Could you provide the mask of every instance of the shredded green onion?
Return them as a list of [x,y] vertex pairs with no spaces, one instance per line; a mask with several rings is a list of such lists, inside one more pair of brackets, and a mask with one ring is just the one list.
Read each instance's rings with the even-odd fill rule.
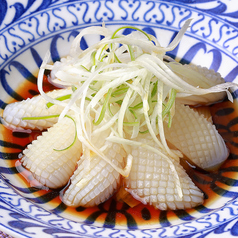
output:
[[150,35],[149,35],[144,31],[139,28],[131,26],[123,26],[119,28],[115,31],[114,32],[111,37],[113,39],[120,30],[125,29],[132,29],[140,32],[145,35],[148,39],[148,40],[152,40],[151,39]]
[[54,115],[43,116],[33,117],[24,117],[20,119],[24,120],[43,120],[53,118],[59,117],[59,114]]
[[94,125],[99,125],[102,121],[104,117],[108,104],[111,94],[112,89],[109,89],[108,93],[107,94],[104,102],[102,108],[100,115],[97,121],[95,123],[95,120],[93,120]]
[[128,86],[123,85],[123,87],[121,87],[113,91],[111,94],[112,97],[117,97],[115,96],[121,95],[125,93],[126,93],[129,88]]
[[151,92],[151,98],[152,98],[156,95],[157,91],[158,83],[158,79],[155,83]]
[[[113,32],[105,27],[90,27],[82,30],[72,43],[69,56],[60,61],[58,65],[48,65],[50,56],[48,51],[39,72],[37,84],[40,92],[47,102],[48,107],[56,104],[64,107],[63,112],[58,117],[63,118],[70,110],[74,115],[73,120],[78,133],[74,133],[86,147],[96,153],[103,159],[109,163],[123,176],[128,174],[133,159],[128,155],[128,166],[123,170],[109,161],[97,145],[94,145],[91,138],[94,133],[103,133],[109,129],[115,143],[133,143],[133,139],[140,134],[149,133],[156,143],[160,152],[167,161],[170,159],[166,155],[178,160],[178,155],[168,147],[164,133],[164,122],[171,126],[173,119],[173,111],[176,100],[182,100],[192,102],[200,98],[206,102],[215,101],[226,93],[232,101],[228,88],[237,86],[233,83],[224,83],[216,84],[204,88],[200,85],[195,85],[189,80],[183,80],[179,75],[187,77],[187,73],[180,72],[187,69],[174,64],[164,63],[163,58],[167,51],[173,50],[177,46],[188,27],[191,20],[188,20],[168,47],[161,47],[156,38],[140,29],[132,26],[123,26]],[[54,99],[45,94],[43,90],[43,75],[45,69],[55,70],[55,75],[62,84],[71,85],[73,94]],[[104,36],[102,40],[83,51],[80,47],[80,41],[85,35],[94,33]],[[125,28],[136,30],[126,36],[118,33]],[[191,78],[194,82],[199,83],[198,74],[194,74]],[[178,185],[179,181],[175,172],[176,185]],[[35,120],[26,116],[25,120]],[[176,67],[176,73],[171,69]],[[202,77],[203,85],[207,85],[204,81]],[[46,119],[38,117],[34,119]]]
[[171,94],[167,103],[164,109],[163,110],[162,115],[163,119],[170,111],[170,110],[172,107],[175,101],[176,95],[176,91],[175,89],[171,89]]
[[[60,101],[64,101],[65,100],[70,99],[71,95],[72,94],[68,94],[68,95],[61,96],[56,98],[56,100]],[[50,102],[45,105],[49,108],[54,105],[54,104]]]
[[94,51],[93,51],[91,55],[91,58],[92,66],[95,66],[96,64],[96,53],[98,52]]
[[63,149],[53,149],[56,151],[64,151],[72,147],[75,143],[77,139],[77,129],[76,128],[77,128],[75,120],[70,116],[66,115],[66,117],[70,118],[73,122],[75,126],[75,132],[74,138],[72,143],[70,145]]

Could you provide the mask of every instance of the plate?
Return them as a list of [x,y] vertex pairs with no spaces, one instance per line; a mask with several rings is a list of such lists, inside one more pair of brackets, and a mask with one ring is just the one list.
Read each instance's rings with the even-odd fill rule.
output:
[[[52,1],[48,0],[34,1],[10,1],[2,0],[0,9],[0,107],[2,112],[7,103],[20,100],[36,93],[35,86],[37,73],[45,54],[49,50],[53,61],[59,60],[61,56],[67,55],[71,43],[80,30],[88,26],[105,24],[109,28],[114,29],[124,25],[134,25],[157,37],[162,46],[167,46],[175,36],[186,20],[192,18],[191,26],[178,46],[172,51],[168,55],[183,63],[195,63],[219,71],[226,81],[238,82],[238,57],[237,31],[238,22],[237,18],[238,6],[235,1],[223,1],[183,0],[179,1],[109,0],[79,1]],[[237,92],[233,91],[234,102],[233,107],[227,102],[214,109],[214,114],[219,115],[217,123],[224,135],[230,135],[228,142],[232,153],[227,162],[216,174],[204,174],[203,184],[210,179],[209,188],[215,198],[208,200],[205,204],[194,209],[171,212],[161,212],[145,207],[132,210],[125,205],[115,205],[113,198],[101,206],[89,209],[80,208],[74,209],[67,208],[60,202],[57,192],[53,191],[44,192],[30,189],[23,177],[19,175],[16,166],[17,157],[27,142],[33,138],[23,133],[14,132],[7,138],[0,135],[0,170],[1,174],[0,185],[0,230],[5,232],[15,237],[149,237],[191,237],[238,236],[238,194],[237,190],[238,178],[236,130],[237,119],[236,115],[237,97]],[[86,47],[94,42],[98,38],[89,38],[82,41],[82,47]],[[224,115],[228,121],[218,121]],[[1,134],[5,133],[2,124]]]

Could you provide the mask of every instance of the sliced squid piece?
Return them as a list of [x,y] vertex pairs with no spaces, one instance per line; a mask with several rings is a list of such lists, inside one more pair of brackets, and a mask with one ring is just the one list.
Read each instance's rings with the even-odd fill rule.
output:
[[[213,69],[209,69],[205,67],[194,65],[188,64],[190,65],[183,65],[179,63],[175,62],[171,62],[168,64],[172,71],[174,72],[179,76],[186,82],[196,87],[205,88],[209,88],[213,86],[225,83],[225,81],[221,76],[219,72],[215,72]],[[210,94],[201,95],[197,95],[181,96],[178,92],[177,97],[177,101],[178,101],[185,104],[192,105],[202,105],[211,104],[215,102],[221,101],[226,96],[226,92],[224,90],[223,92],[209,93]]]
[[75,135],[76,131],[74,122],[71,118],[65,117],[62,120],[55,124],[41,135],[35,140],[30,144],[27,147],[23,152],[23,156],[21,159],[22,165],[32,172],[33,177],[37,179],[40,183],[50,188],[59,188],[67,184],[75,169],[82,152],[82,148],[81,143]]
[[[12,103],[7,105],[3,112],[3,122],[5,125],[15,129],[15,128],[26,129],[35,129],[42,130],[46,129],[50,127],[57,122],[58,118],[54,117],[50,118],[35,120],[22,120],[22,118],[27,117],[46,117],[52,115],[60,114],[64,107],[57,105],[53,105],[47,108],[47,101],[40,95],[18,102]],[[72,94],[72,89],[59,89],[48,92],[47,95],[53,98],[56,98]]]
[[220,165],[228,158],[229,152],[222,137],[218,132],[215,126],[205,118],[205,117],[189,107],[179,103],[177,103],[175,107],[176,112],[172,120],[172,125],[169,129],[165,123],[164,130],[166,139],[184,154],[189,159],[194,163],[200,167],[206,170],[210,170]]
[[[120,182],[121,175],[109,164],[103,159],[91,151],[88,153],[84,153],[78,163],[78,167],[71,178],[71,184],[66,190],[61,200],[67,205],[72,206],[83,206],[88,207],[92,206],[97,205],[107,200],[118,189]],[[98,144],[105,144],[107,147],[104,153],[114,164],[120,168],[124,168],[124,158],[126,157],[126,153],[122,145],[116,143],[106,142],[103,136],[98,137]]]
[[193,107],[192,109],[198,112],[199,115],[203,115],[206,120],[207,120],[211,123],[213,123],[212,115],[209,107],[207,106],[200,106],[198,107]]
[[[176,184],[175,172],[171,169],[170,165],[166,159],[142,146],[138,147],[133,146],[132,149],[133,162],[131,171],[129,176],[124,179],[124,185],[129,193],[136,199],[141,201],[142,203],[151,205],[161,210],[166,210],[171,209],[171,210],[191,208],[203,203],[203,194],[197,186],[193,182],[179,163],[179,162],[172,159],[173,164],[180,181],[180,186],[182,193],[181,197],[175,184]],[[140,135],[137,139],[137,141],[147,144],[155,148],[159,148],[149,135]]]

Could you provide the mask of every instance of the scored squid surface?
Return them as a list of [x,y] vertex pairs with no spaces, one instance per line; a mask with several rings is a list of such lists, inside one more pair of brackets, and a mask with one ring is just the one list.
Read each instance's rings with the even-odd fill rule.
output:
[[[107,200],[117,190],[120,183],[121,175],[109,164],[103,159],[99,156],[92,152],[88,153],[90,154],[84,153],[78,163],[78,167],[71,178],[71,183],[64,193],[62,199],[65,204],[71,206],[85,206],[87,207],[97,205]],[[101,135],[95,144],[101,145],[105,143],[108,146],[104,153],[114,164],[120,168],[123,168],[124,164],[124,160],[126,156],[126,153],[122,145],[116,143],[106,142]]]
[[[225,82],[224,78],[222,78],[220,73],[206,67],[204,67],[197,65],[188,64],[183,65],[176,63],[172,62],[172,64],[169,64],[172,69],[177,74],[185,81],[192,85],[196,87],[205,88],[209,88],[216,85],[220,84],[225,83]],[[203,94],[205,95],[192,95],[184,96],[184,94],[181,98],[178,93],[177,95],[177,99],[175,99],[181,103],[183,103],[189,105],[205,105],[215,103],[224,99],[226,95],[226,91],[222,91],[222,92]],[[178,65],[179,65],[180,70],[178,72],[176,69]],[[194,72],[197,72],[198,74],[194,74]],[[184,68],[184,70],[181,69]]]
[[[132,146],[132,150],[133,162],[131,171],[128,177],[124,178],[124,185],[127,191],[132,194],[133,197],[141,201],[142,203],[152,205],[161,210],[174,209],[182,209],[191,208],[203,203],[203,194],[197,186],[192,181],[178,161],[171,159],[174,165],[179,178],[182,191],[182,196],[179,196],[178,191],[176,187],[175,172],[171,170],[169,163],[157,153],[153,152],[142,146],[136,147]],[[137,141],[147,144],[155,148],[159,148],[149,135],[140,135],[137,139]]]
[[172,120],[172,125],[169,129],[165,123],[164,129],[165,131],[165,136],[168,141],[176,147],[194,163],[204,169],[211,169],[215,166],[220,164],[228,158],[229,152],[222,137],[218,132],[215,126],[202,115],[197,112],[189,107],[179,103],[176,103],[175,114]]
[[[3,112],[3,122],[8,126],[13,128],[30,129],[36,129],[41,130],[46,129],[50,127],[57,122],[58,118],[56,117],[44,119],[36,120],[22,120],[23,117],[42,117],[59,114],[63,111],[63,107],[58,105],[53,105],[48,108],[47,106],[47,102],[42,95],[38,95],[19,102],[12,103],[7,105]],[[53,98],[60,97],[72,93],[72,89],[59,89],[48,92],[47,95]]]
[[[27,147],[23,152],[23,156],[21,159],[22,164],[24,165],[41,184],[50,188],[59,188],[67,184],[75,169],[82,152],[81,142],[76,137],[76,141],[73,144],[75,133],[75,127],[74,123],[72,119],[65,116],[64,118],[44,132],[35,140],[30,144]],[[68,148],[66,147],[71,146]]]

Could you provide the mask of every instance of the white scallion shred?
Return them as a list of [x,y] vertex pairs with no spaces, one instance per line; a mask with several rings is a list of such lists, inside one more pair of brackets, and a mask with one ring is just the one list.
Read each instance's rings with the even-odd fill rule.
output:
[[[167,144],[164,132],[164,127],[167,122],[172,123],[175,95],[179,98],[191,95],[199,96],[226,92],[229,100],[233,100],[228,88],[237,86],[233,83],[223,83],[209,87],[204,78],[202,85],[197,84],[200,77],[197,73],[193,75],[193,82],[186,81],[173,71],[173,67],[163,61],[163,57],[172,63],[174,61],[165,55],[167,51],[174,49],[178,44],[188,28],[191,20],[188,20],[168,47],[162,47],[156,38],[134,27],[127,26],[120,28],[114,32],[104,27],[94,26],[83,29],[72,43],[69,55],[53,65],[49,65],[50,52],[46,54],[38,75],[38,88],[41,95],[50,103],[65,107],[58,119],[62,118],[70,111],[73,115],[76,125],[78,139],[82,142],[85,153],[94,152],[108,163],[117,171],[124,176],[129,175],[133,159],[127,146],[143,146],[134,140],[140,133],[149,133],[158,146],[159,150],[147,145],[142,145],[158,154],[168,162],[175,178],[178,195],[183,196],[178,175],[171,158],[178,160],[181,155],[179,151],[171,150]],[[104,147],[98,148],[91,140],[92,136],[107,131],[110,127],[111,133],[107,140],[116,143],[122,144],[128,153],[127,162],[125,168],[120,168],[111,162],[104,154]],[[63,87],[68,86],[72,88],[73,93],[67,102],[49,97],[43,90],[43,76],[46,69],[51,70],[54,82]],[[97,34],[105,37],[85,50],[80,49],[80,42],[83,37],[90,34]],[[119,34],[121,29],[130,28],[136,31],[128,35]],[[89,167],[90,161],[85,161],[85,172]]]

